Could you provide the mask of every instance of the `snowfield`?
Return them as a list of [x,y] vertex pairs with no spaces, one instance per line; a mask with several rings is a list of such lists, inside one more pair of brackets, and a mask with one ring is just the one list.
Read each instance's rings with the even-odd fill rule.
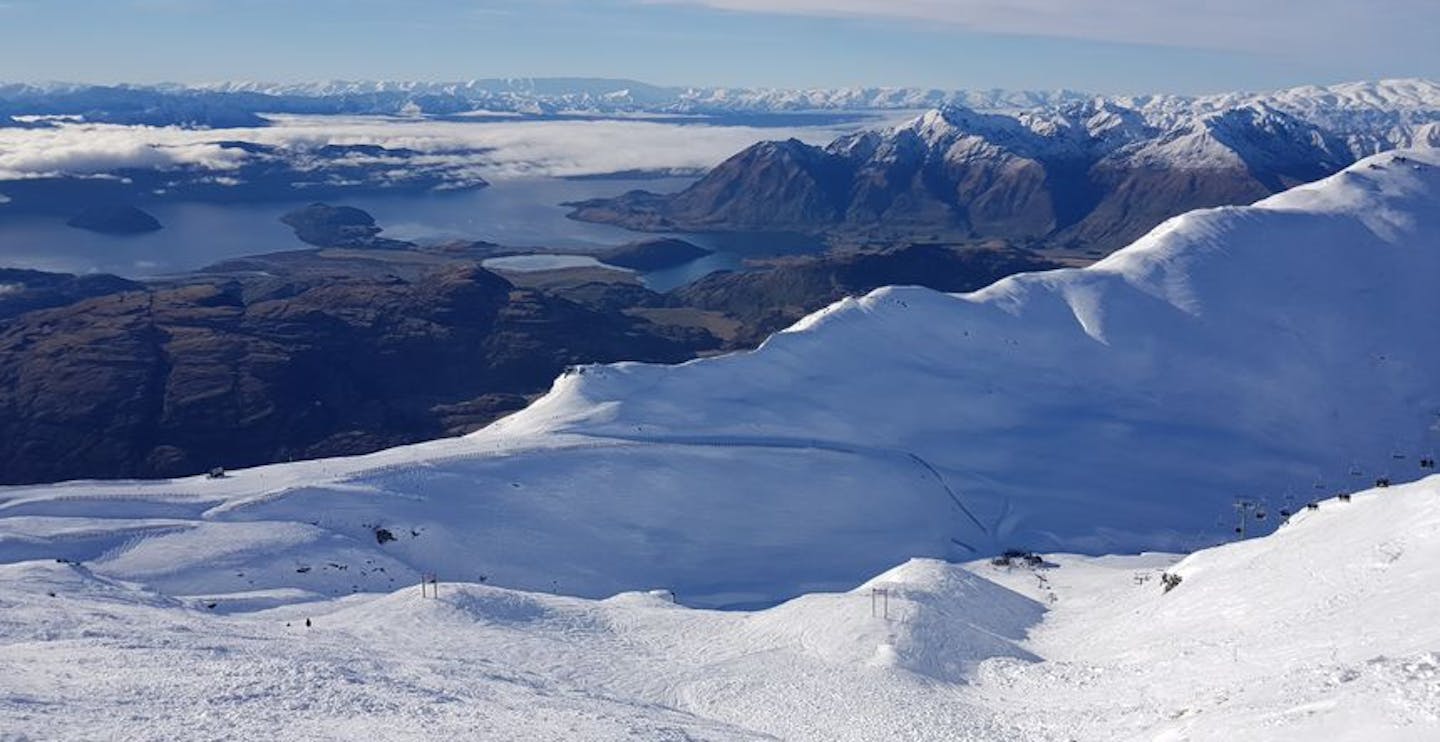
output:
[[[665,594],[626,593],[601,601],[442,582],[438,598],[422,598],[418,586],[237,614],[104,578],[82,565],[36,560],[0,566],[0,739],[555,739],[1314,740],[1429,740],[1440,733],[1440,620],[1432,593],[1440,581],[1440,476],[1417,483],[1371,491],[1302,511],[1273,535],[1177,557],[1051,557],[1041,566],[911,560],[847,592],[808,595],[759,612],[701,610],[674,605]],[[1165,570],[1183,576],[1179,587],[1164,593],[1159,577]]]
[[[1387,477],[1399,485],[1429,472],[1418,463],[1440,449],[1440,289],[1440,150],[1375,155],[1332,177],[1246,207],[1187,213],[1091,268],[1014,276],[968,296],[894,287],[837,303],[747,353],[667,367],[627,364],[576,368],[532,407],[473,435],[356,457],[270,466],[209,478],[0,488],[0,738],[310,738],[757,739],[1434,739],[1440,732],[1440,614],[1440,478],[1329,500]],[[995,567],[986,558],[1011,548],[1057,555],[1047,565]],[[1249,541],[1170,558],[1235,538],[1237,497]],[[420,598],[417,581],[432,571],[441,578],[439,599]],[[1183,579],[1164,594],[1162,571]]]

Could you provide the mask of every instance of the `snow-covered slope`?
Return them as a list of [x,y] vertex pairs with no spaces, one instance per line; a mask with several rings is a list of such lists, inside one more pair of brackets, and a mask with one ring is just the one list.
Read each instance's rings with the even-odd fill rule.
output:
[[[1429,596],[1440,579],[1440,478],[1325,501],[1297,515],[1275,535],[1179,557],[1049,557],[1039,566],[911,560],[845,592],[809,595],[759,612],[717,612],[676,607],[665,593],[628,593],[597,601],[442,582],[437,598],[422,598],[418,587],[236,614],[236,605],[210,599],[180,600],[97,575],[89,566],[47,561],[0,565],[0,731],[23,738],[97,738],[477,739],[1110,740],[1428,740],[1440,733],[1440,608]],[[1178,588],[1161,590],[1162,571],[1182,576]]]
[[[1202,115],[1151,139],[1143,140],[1137,137],[1130,140],[1137,143],[1133,152],[1119,152],[1130,167],[1142,166],[1183,170],[1201,168],[1232,168],[1253,173],[1283,173],[1299,167],[1325,176],[1348,164],[1349,156],[1345,145],[1317,126],[1263,104],[1251,104]],[[1303,182],[1317,180],[1317,176],[1306,178]]]
[[1163,128],[1171,128],[1195,117],[1236,108],[1263,106],[1275,109],[1327,130],[1346,140],[1355,156],[1359,157],[1397,147],[1427,146],[1435,144],[1434,125],[1440,117],[1440,84],[1423,79],[1393,79],[1326,86],[1306,86],[1264,93],[1229,93],[1199,97],[1163,96],[1117,99],[1120,104],[1142,111],[1152,123]]
[[1182,215],[1094,268],[1015,277],[970,296],[954,297],[916,289],[886,289],[815,315],[753,354],[669,369],[635,366],[601,369],[561,382],[552,396],[496,430],[538,424],[548,429],[660,441],[813,441],[914,454],[935,467],[971,516],[954,538],[986,550],[1008,545],[1079,549],[1179,547],[1212,538],[1233,497],[1269,498],[1276,509],[1306,500],[1317,486],[1332,488],[1356,481],[1346,473],[1357,464],[1366,476],[1414,471],[1416,454],[1435,446],[1440,389],[1432,382],[1440,362],[1424,320],[1440,307],[1433,280],[1440,270],[1439,155],[1429,152],[1371,159],[1314,186],[1305,186],[1248,208],[1225,208]]
[[[1332,498],[1296,515],[1274,535],[1192,554],[1172,566],[1159,558],[1053,558],[1059,567],[1035,573],[981,566],[975,572],[1051,604],[1053,611],[1023,645],[1047,661],[1027,665],[1004,659],[983,666],[975,683],[985,706],[1038,721],[1036,731],[1015,738],[1228,740],[1247,739],[1427,740],[1440,734],[1440,638],[1432,593],[1440,578],[1440,476],[1414,484],[1356,494],[1350,502]],[[1182,577],[1178,586],[1163,594],[1158,573],[1163,569]]]
[[96,573],[183,595],[281,589],[319,595],[389,589],[424,571],[507,586],[599,597],[630,589],[666,586],[691,605],[740,605],[846,585],[913,556],[968,558],[1012,547],[1089,552],[1192,548],[1229,535],[1234,497],[1263,500],[1273,514],[1383,475],[1403,479],[1418,472],[1416,457],[1438,448],[1440,354],[1430,322],[1440,314],[1440,152],[1379,155],[1333,177],[1246,208],[1224,208],[1180,216],[1093,268],[1017,276],[969,296],[895,287],[837,304],[773,338],[756,352],[668,367],[628,364],[585,368],[559,379],[551,393],[527,410],[475,435],[356,458],[265,467],[218,480],[73,484],[0,490],[0,553],[6,561],[60,557],[84,560]]

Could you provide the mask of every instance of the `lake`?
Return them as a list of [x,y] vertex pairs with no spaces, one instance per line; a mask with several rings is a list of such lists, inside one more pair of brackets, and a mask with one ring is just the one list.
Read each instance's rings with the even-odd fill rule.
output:
[[[195,270],[228,258],[309,247],[278,221],[282,215],[309,202],[298,200],[290,202],[223,204],[175,202],[146,204],[144,208],[166,227],[158,232],[133,236],[108,236],[67,227],[62,218],[24,215],[6,217],[0,205],[0,266],[74,273],[105,272],[138,279]],[[694,182],[689,178],[620,179],[571,179],[535,177],[495,180],[489,188],[464,192],[355,196],[331,201],[371,212],[386,237],[423,243],[460,239],[483,240],[514,247],[540,247],[581,255],[653,236],[606,225],[590,224],[567,219],[563,202],[613,196],[635,189],[672,193]],[[744,257],[809,252],[819,248],[817,239],[794,235],[718,234],[674,234],[715,252],[687,265],[641,275],[647,286],[664,292],[715,271],[740,269]]]

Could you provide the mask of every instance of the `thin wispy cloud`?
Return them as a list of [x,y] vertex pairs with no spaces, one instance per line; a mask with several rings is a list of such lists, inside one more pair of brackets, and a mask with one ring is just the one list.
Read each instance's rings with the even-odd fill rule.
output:
[[1310,48],[1359,35],[1387,35],[1393,40],[1419,40],[1440,29],[1440,5],[1430,0],[1386,0],[1380,3],[1362,3],[1351,0],[1214,0],[1181,2],[1160,0],[634,0],[641,5],[691,5],[745,13],[892,19],[944,24],[980,32],[1074,38],[1112,42],[1279,53]]

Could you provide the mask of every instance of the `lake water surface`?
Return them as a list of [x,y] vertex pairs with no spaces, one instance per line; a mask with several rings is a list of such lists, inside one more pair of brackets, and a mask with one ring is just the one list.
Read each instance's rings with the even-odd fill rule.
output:
[[[232,204],[162,203],[144,205],[166,228],[158,232],[134,236],[107,236],[70,228],[59,217],[5,216],[0,204],[0,266],[75,273],[104,272],[138,279],[195,270],[228,258],[306,248],[278,218],[308,201]],[[618,195],[636,188],[666,193],[683,189],[692,179],[664,178],[646,180],[526,178],[495,181],[491,187],[468,192],[361,196],[331,200],[335,203],[357,207],[372,214],[387,237],[424,243],[458,239],[483,240],[514,247],[544,247],[581,255],[652,236],[605,225],[590,224],[567,219],[563,202]],[[666,291],[717,270],[739,270],[745,257],[813,251],[819,244],[813,239],[795,235],[690,234],[678,235],[715,253],[680,267],[641,276],[652,289]]]

